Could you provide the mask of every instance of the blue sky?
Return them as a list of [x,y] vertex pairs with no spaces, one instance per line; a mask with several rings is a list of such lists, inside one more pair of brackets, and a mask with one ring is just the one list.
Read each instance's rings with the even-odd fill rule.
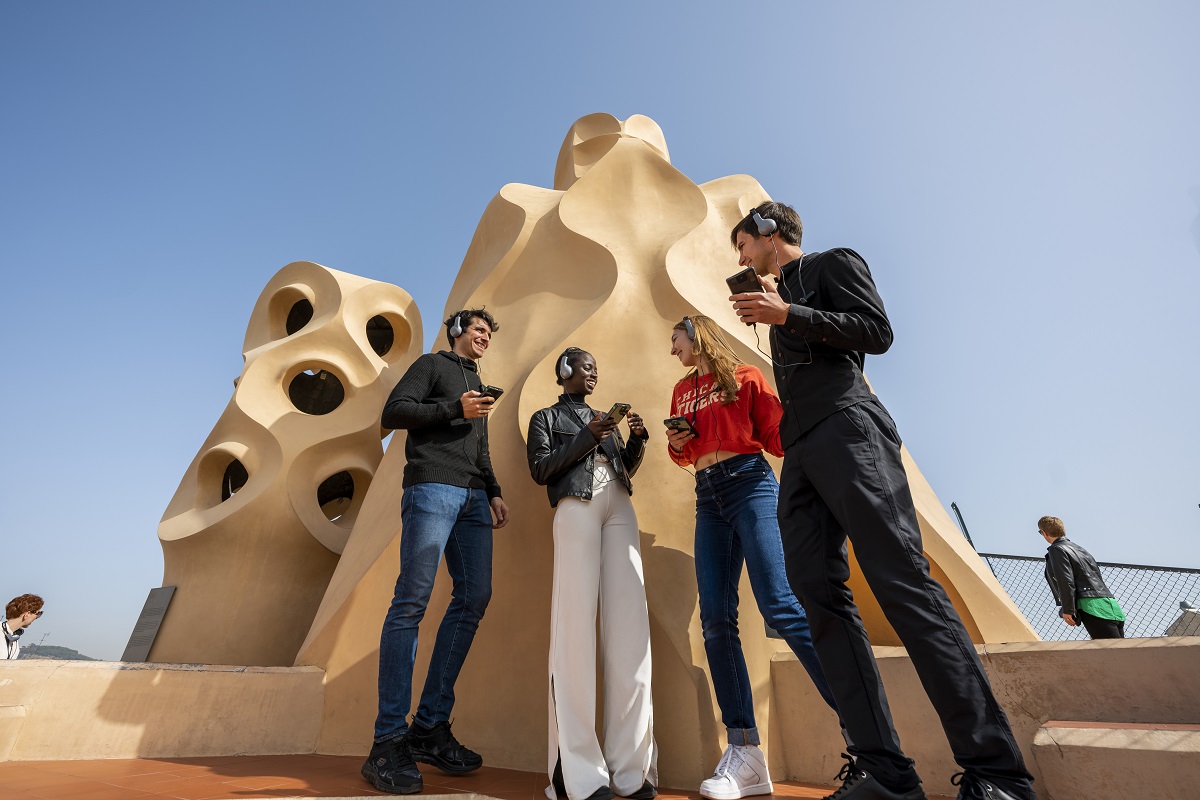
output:
[[9,364],[2,465],[3,599],[28,590],[47,597],[47,614],[25,638],[118,658],[149,589],[161,584],[162,559],[155,528],[177,483],[230,396],[249,312],[264,284],[283,264],[302,259],[400,285],[417,299],[428,342],[481,211],[505,182],[550,186],[557,150],[570,123],[586,113],[646,114],[662,125],[675,166],[697,182],[746,172],[803,214],[806,250],[850,245],[870,263],[897,333],[891,353],[868,361],[868,374],[943,503],[958,502],[980,551],[1039,555],[1036,518],[1055,513],[1100,560],[1200,567],[1200,491],[1196,298],[1200,296],[1199,6],[1188,2],[1009,4],[894,3],[420,4],[358,2],[24,3],[0,2],[0,256],[7,298],[2,324]]

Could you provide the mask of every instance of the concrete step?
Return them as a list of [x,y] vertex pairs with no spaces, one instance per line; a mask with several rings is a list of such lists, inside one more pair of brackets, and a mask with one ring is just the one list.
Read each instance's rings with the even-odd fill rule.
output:
[[1126,800],[1131,797],[1157,800],[1194,800],[1200,796],[1200,724],[1111,723],[1066,721],[1046,721],[1035,735],[1032,749],[1041,777],[1037,787],[1040,797],[1052,800]]

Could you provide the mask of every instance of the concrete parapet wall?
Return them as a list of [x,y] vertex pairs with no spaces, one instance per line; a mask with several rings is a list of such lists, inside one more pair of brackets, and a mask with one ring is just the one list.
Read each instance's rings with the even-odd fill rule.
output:
[[[1200,723],[1200,681],[1196,677],[1200,656],[1200,637],[1163,638],[1068,642],[1037,642],[976,646],[997,697],[1006,711],[1038,788],[1050,789],[1050,797],[1059,800],[1050,772],[1044,774],[1046,755],[1035,757],[1035,739],[1049,721],[1191,725]],[[842,762],[837,755],[843,748],[835,718],[820,699],[800,664],[790,652],[774,655],[771,672],[774,735],[769,756],[773,774],[781,778],[829,783]],[[903,648],[876,648],[876,655],[902,745],[915,762],[929,792],[955,795],[948,778],[960,769],[954,762],[937,717]],[[1134,796],[1111,792],[1090,798]]]
[[37,760],[207,756],[249,754],[289,754],[314,752],[322,720],[324,672],[312,667],[288,668],[22,660],[0,662],[0,760]]

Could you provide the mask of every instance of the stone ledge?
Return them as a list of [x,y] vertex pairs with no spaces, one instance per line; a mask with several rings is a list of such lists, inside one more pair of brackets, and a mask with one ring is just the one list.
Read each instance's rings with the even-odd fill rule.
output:
[[1048,723],[1034,736],[1032,749],[1041,779],[1041,789],[1054,800],[1119,800],[1136,797],[1153,797],[1157,800],[1192,800],[1200,783],[1200,725],[1174,724],[1093,723],[1069,721]]

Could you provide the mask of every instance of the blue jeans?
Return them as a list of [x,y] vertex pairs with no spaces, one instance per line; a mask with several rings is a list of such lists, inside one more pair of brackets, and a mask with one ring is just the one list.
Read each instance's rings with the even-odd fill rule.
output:
[[412,695],[412,678],[418,640],[418,628],[430,598],[443,552],[453,584],[452,598],[438,631],[422,695],[414,721],[425,727],[447,720],[454,703],[454,685],[491,596],[492,542],[492,517],[485,491],[434,483],[422,483],[405,488],[402,499],[402,533],[400,545],[400,570],[393,599],[381,632],[378,694],[379,706],[373,739],[379,743],[405,734]]
[[767,624],[781,635],[808,672],[822,698],[836,711],[836,705],[814,648],[805,611],[788,585],[777,513],[778,484],[768,463],[760,453],[732,457],[697,472],[697,489],[695,555],[700,612],[708,661],[729,744],[759,745],[750,683],[738,631],[739,580],[744,562],[755,599]]

